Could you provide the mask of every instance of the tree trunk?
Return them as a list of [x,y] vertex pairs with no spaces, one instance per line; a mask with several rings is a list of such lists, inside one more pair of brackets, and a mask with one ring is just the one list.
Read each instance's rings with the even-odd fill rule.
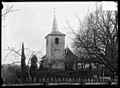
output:
[[51,71],[52,65],[50,65],[49,71]]
[[83,63],[81,63],[82,69],[83,72]]
[[99,79],[99,65],[96,65],[97,69],[97,76]]
[[78,70],[78,63],[76,61],[75,66],[75,70]]
[[90,62],[89,70],[91,71],[92,70],[92,66]]

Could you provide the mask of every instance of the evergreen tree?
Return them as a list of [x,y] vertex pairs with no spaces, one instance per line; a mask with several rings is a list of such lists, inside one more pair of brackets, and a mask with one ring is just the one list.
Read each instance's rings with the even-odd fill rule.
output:
[[23,71],[24,70],[26,66],[25,61],[26,59],[24,51],[24,44],[22,42],[22,46],[21,59],[21,71]]
[[31,63],[30,70],[37,70],[38,69],[37,64],[37,60],[38,62],[36,55],[33,55],[31,59]]

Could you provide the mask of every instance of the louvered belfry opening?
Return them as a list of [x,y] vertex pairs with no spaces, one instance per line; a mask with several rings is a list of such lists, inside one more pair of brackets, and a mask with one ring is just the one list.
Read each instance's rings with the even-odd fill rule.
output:
[[59,38],[55,38],[55,44],[59,44]]

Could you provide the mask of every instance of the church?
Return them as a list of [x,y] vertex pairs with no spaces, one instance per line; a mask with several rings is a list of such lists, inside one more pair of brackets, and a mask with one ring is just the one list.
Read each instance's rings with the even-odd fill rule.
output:
[[[73,60],[75,59],[75,56],[72,52],[68,47],[65,49],[65,37],[66,35],[62,33],[58,30],[58,27],[56,17],[54,13],[54,16],[52,28],[52,32],[50,33],[45,37],[46,41],[46,55],[42,57],[42,59],[41,63],[45,68],[49,68],[50,67],[52,69],[58,69],[65,70],[66,66],[65,67],[65,62],[67,61],[71,61],[69,60],[68,60],[69,55],[68,53],[70,53],[70,55],[72,55],[73,57],[71,58],[71,56],[70,57],[69,59],[74,59]],[[67,52],[68,50],[69,52]]]

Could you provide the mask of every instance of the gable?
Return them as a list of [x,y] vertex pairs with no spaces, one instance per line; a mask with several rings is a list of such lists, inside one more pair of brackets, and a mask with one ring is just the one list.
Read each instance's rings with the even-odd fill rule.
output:
[[76,58],[76,55],[68,48],[66,48],[65,51],[65,55],[68,57],[72,57]]

